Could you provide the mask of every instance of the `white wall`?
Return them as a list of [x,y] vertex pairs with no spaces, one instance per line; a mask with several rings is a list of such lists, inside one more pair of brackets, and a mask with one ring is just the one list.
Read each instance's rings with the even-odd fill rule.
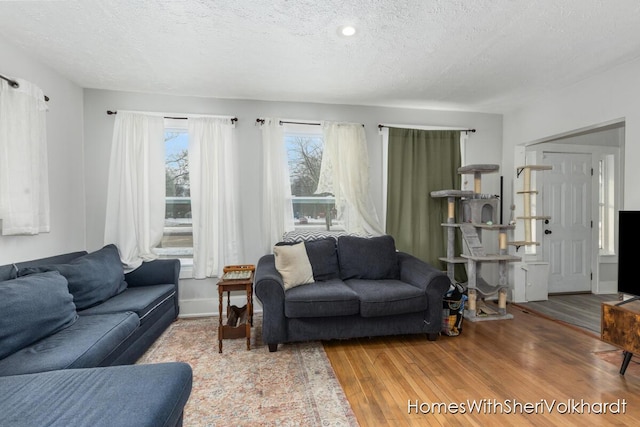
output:
[[[494,114],[402,109],[304,103],[272,102],[158,95],[88,89],[84,91],[85,151],[85,177],[87,196],[87,244],[89,251],[103,246],[103,240],[108,166],[114,117],[106,114],[107,110],[132,110],[177,113],[200,113],[237,116],[239,120],[236,127],[240,155],[242,159],[241,194],[241,213],[238,219],[241,223],[245,253],[243,262],[256,264],[265,251],[261,238],[261,219],[260,215],[262,158],[260,129],[254,124],[257,117],[277,117],[286,119],[343,121],[364,123],[367,135],[371,167],[371,190],[373,199],[380,216],[382,209],[382,149],[377,124],[382,123],[427,125],[476,128],[477,132],[471,135],[468,145],[467,159],[471,163],[500,163],[502,150],[502,116]],[[199,280],[183,279],[180,290],[181,310],[183,315],[199,315],[216,313],[218,308],[215,279]],[[499,189],[499,174],[488,175],[483,187],[483,191],[498,193]]]
[[[624,179],[627,184],[623,196],[625,209],[640,209],[640,192],[634,190],[633,186],[640,178],[640,169],[635,167],[640,158],[640,60],[636,60],[562,90],[541,95],[536,101],[504,115],[503,152],[502,160],[503,170],[514,169],[514,148],[519,145],[550,138],[554,136],[596,125],[625,120],[625,167]],[[506,194],[512,194],[512,189]]]
[[[541,94],[537,100],[504,115],[503,149],[502,164],[505,171],[515,168],[514,155],[521,145],[552,139],[556,136],[611,123],[625,121],[624,135],[618,135],[619,140],[625,141],[622,162],[624,183],[621,209],[640,209],[640,194],[635,185],[640,179],[640,169],[636,166],[640,158],[640,60],[635,60],[564,89],[551,93]],[[505,183],[505,196],[513,201],[513,178]],[[600,284],[611,289],[611,281],[608,277]],[[602,273],[610,274],[605,265]]]
[[0,265],[85,249],[85,213],[83,159],[83,108],[82,89],[27,54],[0,39],[0,74],[14,78],[21,78],[37,84],[50,99],[48,103],[49,110],[46,117],[47,131],[51,218],[51,232],[33,236],[0,236]]

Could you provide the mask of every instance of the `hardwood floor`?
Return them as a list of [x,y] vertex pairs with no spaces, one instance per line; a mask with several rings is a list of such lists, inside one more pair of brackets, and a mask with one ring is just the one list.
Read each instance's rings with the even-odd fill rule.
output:
[[[361,426],[432,426],[543,425],[547,426],[586,425],[640,425],[640,374],[628,371],[624,377],[618,374],[619,366],[601,359],[596,353],[614,351],[613,356],[622,358],[621,353],[593,335],[544,318],[511,304],[507,310],[515,316],[512,320],[476,322],[465,321],[463,332],[459,337],[440,336],[434,343],[420,335],[324,342],[324,347],[340,382]],[[442,405],[458,405],[459,413],[446,412]],[[610,405],[606,414],[598,414],[605,403]],[[471,410],[470,406],[474,401],[482,407]],[[622,402],[626,402],[626,411],[622,415]],[[574,404],[585,413],[576,413]]]
[[600,324],[601,310],[600,306],[602,302],[618,300],[618,294],[607,294],[599,295],[588,293],[575,294],[550,295],[548,300],[517,304],[521,307],[533,311],[538,314],[558,320],[585,330],[591,332],[597,336],[600,336]]

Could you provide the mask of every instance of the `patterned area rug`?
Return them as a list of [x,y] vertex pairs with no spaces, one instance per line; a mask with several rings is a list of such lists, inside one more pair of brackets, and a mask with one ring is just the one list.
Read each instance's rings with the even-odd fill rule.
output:
[[178,361],[189,363],[193,369],[194,381],[192,393],[185,409],[184,425],[189,426],[357,426],[358,424],[321,344],[317,342],[281,345],[276,353],[269,353],[268,348],[262,344],[260,334],[262,321],[259,314],[254,317],[250,352],[246,350],[246,339],[223,340],[223,353],[219,353],[217,335],[218,317],[176,320],[169,328],[139,360],[139,364]]

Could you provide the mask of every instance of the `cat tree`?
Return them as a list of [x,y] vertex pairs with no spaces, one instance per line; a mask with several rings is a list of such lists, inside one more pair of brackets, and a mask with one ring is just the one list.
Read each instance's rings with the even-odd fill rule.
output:
[[[447,256],[439,259],[447,264],[447,273],[450,280],[454,281],[453,273],[455,264],[466,263],[468,280],[467,286],[468,296],[468,306],[464,317],[471,321],[509,319],[514,317],[506,312],[506,303],[508,287],[508,263],[522,260],[522,258],[508,254],[507,231],[515,229],[513,224],[498,224],[497,218],[498,200],[496,196],[483,194],[481,187],[481,174],[498,172],[499,165],[478,164],[465,166],[458,169],[458,174],[474,174],[474,191],[450,190],[432,191],[431,196],[435,198],[448,198],[448,214],[447,223],[440,224],[447,229]],[[498,240],[499,252],[495,254],[487,254],[482,243],[482,230],[498,231]],[[498,285],[490,285],[481,275],[482,263],[498,263]],[[469,252],[456,257],[454,253],[455,228],[460,229]],[[498,311],[493,310],[485,304],[484,298],[498,295]],[[462,221],[458,223],[455,219],[455,201],[460,200],[462,211]]]

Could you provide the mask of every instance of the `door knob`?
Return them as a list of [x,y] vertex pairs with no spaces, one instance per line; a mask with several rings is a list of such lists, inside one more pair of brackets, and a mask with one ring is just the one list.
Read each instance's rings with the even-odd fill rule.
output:
[[552,234],[552,231],[548,229],[547,229],[543,232],[548,235],[548,234]]

